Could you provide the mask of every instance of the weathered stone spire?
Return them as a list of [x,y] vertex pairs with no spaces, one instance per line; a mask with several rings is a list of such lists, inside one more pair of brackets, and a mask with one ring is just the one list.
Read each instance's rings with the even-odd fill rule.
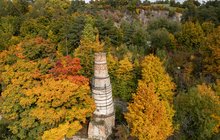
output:
[[108,72],[107,65],[106,57],[106,53],[95,53],[94,75],[92,82],[92,94],[95,101],[96,107],[96,109],[94,113],[94,117],[92,121],[90,122],[89,127],[88,134],[89,138],[96,139],[105,140],[112,132],[112,128],[115,124],[115,120],[114,107],[112,96],[112,89]]

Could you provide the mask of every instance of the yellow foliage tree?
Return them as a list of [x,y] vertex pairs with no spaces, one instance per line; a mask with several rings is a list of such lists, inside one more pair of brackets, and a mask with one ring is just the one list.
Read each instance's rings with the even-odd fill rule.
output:
[[[120,77],[126,78],[123,80],[130,80],[132,78],[132,74],[131,73],[133,70],[133,65],[130,61],[128,57],[125,56],[122,60],[119,61],[118,69],[116,70],[116,74],[115,74],[117,78],[122,78]],[[123,75],[126,75],[126,77],[123,77]]]
[[[63,140],[64,136],[69,132],[67,131],[71,131],[71,133],[69,135],[70,137],[76,133],[79,129],[80,128],[82,127],[80,123],[78,122],[74,122],[74,123],[70,125],[69,123],[61,124],[57,127],[50,130],[44,132],[44,134],[42,138],[42,140]],[[68,138],[68,135],[67,136]]]
[[[47,79],[40,85],[28,90],[23,93],[27,96],[31,96],[33,97],[22,98],[21,100],[24,105],[30,106],[33,102],[32,103],[34,96],[38,98],[37,102],[36,99],[34,103],[36,105],[30,112],[30,116],[40,121],[42,125],[46,125],[48,126],[60,124],[59,127],[50,129],[44,133],[43,138],[52,140],[56,136],[63,138],[65,136],[70,137],[74,135],[78,131],[82,128],[81,123],[86,123],[86,117],[91,116],[91,115],[95,108],[95,105],[92,98],[89,96],[90,90],[88,83],[84,85],[79,85],[71,82],[67,80],[62,80],[57,81],[53,79]],[[62,129],[66,128],[65,131]],[[52,135],[55,133],[57,135]]]
[[131,94],[135,91],[136,87],[135,76],[134,71],[134,67],[131,61],[130,61],[128,56],[124,56],[124,58],[118,62],[117,67],[114,74],[114,79],[112,83],[113,85],[113,92],[114,96],[119,97],[123,100],[127,101],[131,99]]
[[152,140],[161,140],[165,139],[173,133],[172,117],[174,116],[173,104],[173,91],[175,86],[171,79],[165,71],[159,59],[152,55],[150,55],[145,57],[141,64],[142,68],[142,79],[138,81],[138,86],[137,93],[133,97],[133,102],[129,104],[128,111],[125,115],[126,120],[131,128],[131,135],[138,137],[141,140],[151,139]]
[[146,85],[143,83],[139,83],[138,91],[137,92],[133,97],[134,102],[129,104],[128,109],[129,111],[125,116],[126,119],[131,128],[131,135],[134,136],[138,137],[138,139],[143,140],[163,140],[165,139],[173,133],[172,120],[172,114],[171,117],[169,112],[168,114],[166,107],[169,106],[167,101],[161,101],[160,99],[156,94],[156,89],[153,84],[153,83]]
[[198,23],[194,23],[190,21],[188,22],[187,22],[182,25],[182,29],[180,33],[178,33],[177,38],[178,42],[182,44],[184,47],[185,45],[185,49],[190,50],[194,50],[201,47],[203,45],[205,37],[203,36],[205,35],[200,24],[197,22]]
[[171,104],[172,103],[173,97],[173,90],[175,89],[175,85],[171,80],[171,79],[167,73],[166,72],[162,65],[162,63],[159,58],[154,56],[152,54],[146,57],[145,57],[141,64],[142,70],[141,69],[142,75],[141,83],[142,82],[143,82],[148,85],[149,83],[153,83],[155,87],[156,91],[156,93],[160,98],[164,100],[168,100]]
[[114,75],[115,75],[118,64],[118,59],[111,54],[112,53],[107,53],[107,59],[108,71],[112,79]]
[[[10,121],[9,128],[12,133],[19,139],[41,139],[41,135],[45,139],[60,139],[64,137],[64,136],[69,137],[75,134],[78,130],[82,128],[82,124],[86,122],[86,118],[90,116],[93,112],[95,108],[95,105],[90,95],[90,91],[88,79],[82,76],[78,75],[77,71],[72,72],[72,78],[75,78],[75,80],[70,80],[67,78],[65,79],[62,72],[69,72],[67,67],[64,67],[62,71],[60,67],[56,66],[56,70],[52,72],[62,73],[62,78],[53,77],[53,75],[42,75],[40,68],[46,62],[33,62],[31,61],[27,62],[24,60],[18,60],[18,62],[9,67],[10,66],[6,66],[5,70],[2,74],[2,80],[5,86],[5,87],[2,93],[3,102],[0,106],[0,111],[4,118]],[[71,64],[76,67],[67,66],[74,70],[79,70],[79,66],[78,59]],[[70,75],[66,76],[70,78]]]
[[220,26],[219,26],[211,33],[207,36],[206,42],[206,46],[203,47],[202,52],[202,53],[204,57],[203,63],[204,65],[204,73],[207,74],[211,74],[214,78],[219,79],[220,77],[220,59]]

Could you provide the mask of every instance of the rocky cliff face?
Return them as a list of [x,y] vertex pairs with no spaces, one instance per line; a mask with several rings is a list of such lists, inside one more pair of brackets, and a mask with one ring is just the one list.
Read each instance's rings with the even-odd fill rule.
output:
[[181,18],[182,14],[180,13],[175,12],[173,15],[170,15],[169,11],[165,10],[140,10],[140,12],[138,16],[139,20],[145,24],[146,24],[150,21],[156,18],[165,18],[179,22],[181,21]]
[[112,10],[101,10],[99,13],[101,16],[107,19],[108,18],[110,18],[114,20],[116,26],[120,26],[120,23],[124,21],[133,22],[134,20],[138,20],[142,22],[143,24],[147,24],[151,21],[157,18],[164,18],[179,22],[181,21],[181,18],[182,14],[180,13],[175,12],[171,14],[170,13],[168,10],[146,10],[141,9],[138,13],[132,14],[130,12],[126,11],[122,12],[118,10],[110,11]]

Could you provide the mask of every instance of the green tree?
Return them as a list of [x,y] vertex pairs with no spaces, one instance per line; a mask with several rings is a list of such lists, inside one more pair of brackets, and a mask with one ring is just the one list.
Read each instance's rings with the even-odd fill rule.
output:
[[198,7],[196,7],[200,5],[201,4],[197,3],[199,1],[191,0],[187,0],[183,3],[183,7],[186,8],[186,9],[183,14],[182,19],[182,21],[194,21],[196,20],[197,10]]
[[180,33],[178,33],[177,38],[178,42],[184,46],[187,48],[185,49],[191,50],[195,50],[199,48],[203,45],[205,37],[204,39],[204,33],[201,26],[198,22],[194,23],[190,21],[188,22],[187,22],[182,25],[182,29]]
[[3,0],[0,0],[0,15],[2,16],[6,16],[7,14],[7,8],[6,10],[7,6],[7,1]]
[[1,6],[0,10],[1,15],[6,16],[6,15],[15,16],[21,16],[27,13],[28,11],[29,1],[27,0],[1,0],[0,3],[0,8]]
[[21,43],[21,45],[23,52],[24,57],[25,57],[30,60],[34,60],[41,59],[48,57],[52,58],[55,57],[55,50],[56,52],[54,45],[55,44],[49,43],[51,42],[40,37],[36,37],[36,38],[26,40]]
[[164,50],[166,48],[168,50],[173,50],[175,46],[171,43],[174,43],[171,41],[175,40],[174,34],[178,33],[180,30],[180,24],[177,22],[165,19],[166,18],[161,18],[157,19],[150,21],[148,26],[147,29],[148,33],[149,31],[150,36],[151,46],[150,51],[155,53],[161,49]]
[[41,29],[39,28],[41,28],[37,23],[36,19],[28,19],[22,23],[20,30],[22,36],[25,37],[25,36],[30,37],[36,37]]
[[159,19],[155,19],[149,22],[149,24],[147,28],[147,31],[151,33],[152,32],[154,31],[162,28],[163,29],[165,28],[168,32],[173,34],[179,32],[180,28],[180,24],[178,22],[170,20],[163,18],[157,18]]
[[137,9],[135,8],[140,5],[141,1],[139,0],[129,0],[128,2],[127,9],[133,12]]
[[56,19],[60,17],[65,15],[67,12],[70,6],[70,1],[68,0],[36,0],[33,2],[35,3],[30,6],[30,10],[28,14],[32,17],[32,18],[40,16],[44,16],[50,19]]
[[[212,1],[208,1],[199,6],[198,1],[191,1],[189,5],[191,6],[188,6],[186,11],[183,14],[183,21],[190,20],[197,20],[201,23],[206,22],[210,22],[210,21],[217,26],[218,26],[220,22],[219,18],[220,20],[219,12],[220,2],[216,0]],[[189,2],[190,1],[186,2],[189,3]]]
[[8,128],[7,128],[9,124],[8,123],[6,120],[2,119],[0,121],[0,139],[3,139],[1,140],[6,139],[13,139],[12,133],[10,132]]
[[91,77],[93,73],[93,67],[94,53],[97,52],[103,51],[103,45],[105,44],[100,43],[98,33],[96,28],[94,28],[94,20],[90,17],[88,17],[83,31],[82,34],[80,42],[80,46],[75,50],[74,55],[76,57],[80,58],[82,67],[83,67],[82,72],[86,77]]
[[19,17],[11,16],[4,16],[6,17],[1,17],[0,20],[0,34],[1,38],[0,39],[1,43],[0,46],[0,50],[3,50],[8,48],[8,47],[17,43],[19,43],[20,39],[17,35],[19,34],[19,30],[21,22],[21,19]]
[[203,85],[198,85],[196,89],[195,87],[188,89],[190,90],[186,93],[179,93],[175,100],[175,106],[176,112],[175,119],[180,125],[180,134],[186,138],[184,139],[211,139],[212,135],[219,132],[220,116],[220,109],[219,98],[218,93],[209,86],[202,84]]
[[113,85],[113,92],[114,96],[119,97],[121,100],[128,101],[131,99],[132,93],[134,93],[136,88],[136,81],[134,73],[134,67],[131,61],[130,61],[128,56],[124,56],[124,58],[118,62],[118,66],[116,70],[115,71],[114,76],[114,80],[112,81]]
[[[80,39],[85,25],[85,19],[86,17],[82,15],[74,15],[73,13],[73,15],[65,17],[60,17],[62,18],[58,21],[54,21],[57,22],[50,27],[52,27],[51,29],[52,39],[54,40],[56,39],[57,40],[55,43],[59,42],[58,43],[58,51],[62,53],[64,55],[68,55],[73,53],[75,49],[79,47],[80,43]],[[55,36],[55,39],[54,38],[53,36]],[[62,25],[65,24],[65,26]]]
[[85,8],[85,1],[77,0],[72,0],[71,3],[71,4],[68,11],[70,13],[78,12],[79,11],[83,11]]
[[138,51],[135,53],[140,54],[146,54],[146,53],[149,49],[149,43],[148,45],[149,36],[148,32],[145,30],[148,28],[141,23],[137,21],[135,22],[130,23],[128,22],[122,22],[121,26],[122,34],[122,40],[123,44],[127,45],[127,46],[130,51]]
[[99,35],[101,41],[105,41],[105,43],[108,39],[109,40],[111,44],[115,46],[120,44],[121,42],[122,37],[121,36],[120,32],[117,28],[117,27],[114,26],[114,21],[109,19],[107,20],[103,19],[105,18],[99,17],[95,19],[95,25],[99,31],[99,33],[100,37]]
[[156,50],[161,49],[165,49],[167,45],[168,46],[169,46],[170,40],[169,36],[169,32],[165,29],[159,29],[153,32],[152,33],[150,37],[151,44],[152,50],[155,54]]
[[13,14],[15,14],[19,13],[20,15],[24,14],[28,12],[29,0],[14,0],[12,1],[13,5],[13,8],[17,10],[16,13]]

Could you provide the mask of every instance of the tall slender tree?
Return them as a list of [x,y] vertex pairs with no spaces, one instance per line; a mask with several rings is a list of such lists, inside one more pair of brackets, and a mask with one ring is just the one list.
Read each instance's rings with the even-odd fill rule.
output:
[[137,93],[133,95],[133,102],[129,103],[128,109],[128,113],[125,114],[125,117],[131,129],[131,135],[138,137],[141,140],[151,139],[152,140],[161,140],[165,139],[171,135],[174,130],[172,120],[173,115],[174,117],[173,102],[173,91],[175,86],[171,79],[165,71],[159,59],[152,55],[148,55],[150,56],[146,56],[142,63],[142,79],[138,82],[138,86]]

